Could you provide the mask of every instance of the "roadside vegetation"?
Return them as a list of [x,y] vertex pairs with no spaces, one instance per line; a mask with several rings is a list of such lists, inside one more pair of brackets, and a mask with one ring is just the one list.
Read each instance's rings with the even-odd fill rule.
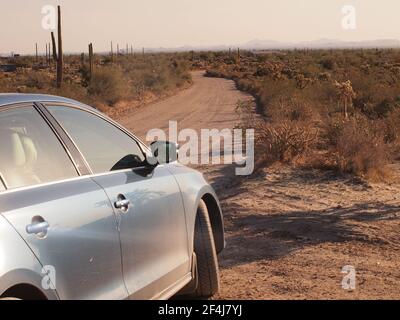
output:
[[56,87],[56,63],[48,62],[41,56],[38,60],[34,57],[1,58],[0,64],[12,64],[18,68],[15,72],[0,72],[0,92],[43,93],[59,95],[79,100],[92,105],[111,115],[115,114],[115,110],[125,105],[125,109],[169,94],[186,86],[191,83],[190,68],[188,54],[148,53],[144,55],[136,53],[135,54],[114,56],[114,61],[107,55],[94,54],[93,59],[93,69],[91,75],[88,58],[77,55],[68,55],[64,57],[64,80],[61,88]]
[[0,92],[46,93],[64,96],[83,101],[112,116],[117,116],[131,108],[167,95],[191,84],[190,69],[207,69],[207,76],[228,78],[235,81],[238,89],[251,93],[257,100],[256,112],[241,103],[237,108],[248,115],[245,125],[256,126],[256,139],[257,167],[262,168],[276,162],[288,163],[295,166],[336,170],[341,173],[350,173],[374,181],[388,180],[391,176],[390,165],[400,159],[400,50],[390,49],[381,50],[376,49],[360,50],[304,50],[257,52],[207,52],[130,54],[114,56],[94,54],[92,74],[87,56],[67,55],[64,60],[64,80],[61,88],[56,87],[55,63],[48,64],[33,57],[2,58],[1,64],[16,64],[16,72],[0,72]]
[[[302,50],[256,53],[244,52],[240,54],[216,53],[205,54],[204,61],[208,64],[207,75],[213,77],[222,77],[232,79],[236,82],[238,88],[254,95],[257,101],[258,122],[251,120],[252,126],[256,125],[258,167],[262,168],[278,161],[306,167],[332,169],[342,173],[350,173],[374,181],[388,180],[391,176],[389,165],[399,159],[400,105],[400,51],[392,49],[382,50]],[[244,112],[251,112],[243,105],[239,107]]]

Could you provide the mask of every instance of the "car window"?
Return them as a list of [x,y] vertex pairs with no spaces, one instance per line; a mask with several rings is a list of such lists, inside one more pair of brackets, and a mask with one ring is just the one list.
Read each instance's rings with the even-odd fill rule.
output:
[[79,176],[71,160],[52,130],[34,107],[20,107],[1,111],[0,112],[0,172],[1,178],[8,188],[14,188],[50,182]]
[[76,108],[61,106],[47,106],[48,109],[73,140],[85,158],[94,173],[100,173],[142,166],[145,159],[144,155],[137,142],[122,131],[109,122],[94,114]]

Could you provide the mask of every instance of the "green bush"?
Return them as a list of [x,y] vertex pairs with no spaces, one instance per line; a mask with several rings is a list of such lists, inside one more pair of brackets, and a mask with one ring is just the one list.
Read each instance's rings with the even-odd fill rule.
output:
[[127,97],[127,92],[129,91],[129,87],[127,85],[127,81],[124,76],[120,68],[116,67],[105,67],[101,68],[97,68],[93,73],[92,79],[88,88],[88,92],[93,98],[97,98],[102,100],[112,105],[122,99]]

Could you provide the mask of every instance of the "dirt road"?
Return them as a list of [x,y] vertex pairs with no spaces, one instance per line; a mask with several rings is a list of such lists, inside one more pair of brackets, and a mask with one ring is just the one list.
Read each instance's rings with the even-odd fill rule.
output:
[[178,121],[178,130],[186,128],[191,128],[197,130],[204,128],[214,128],[218,129],[227,128],[232,128],[238,120],[238,116],[235,112],[235,107],[238,100],[252,99],[249,95],[243,93],[236,90],[233,82],[228,80],[204,77],[202,71],[192,72],[194,84],[189,88],[170,98],[144,107],[129,115],[125,116],[117,120],[122,124],[133,132],[144,141],[148,129],[156,128],[164,130],[168,129],[169,121]]
[[[225,218],[227,239],[227,247],[220,256],[222,287],[217,299],[400,299],[400,185],[397,181],[389,184],[368,184],[349,177],[337,177],[333,173],[276,166],[265,169],[263,173],[245,178],[234,176],[232,166],[199,166],[219,194]],[[237,100],[252,98],[236,90],[232,81],[203,77],[201,71],[193,74],[194,86],[169,99],[144,107],[118,120],[143,139],[148,129],[155,128],[167,129],[169,119],[178,121],[178,129],[189,128],[232,128],[239,119],[234,111]],[[354,271],[355,290],[346,290],[346,285],[353,285],[350,280],[342,287],[343,277],[347,275],[341,271],[344,266]],[[400,175],[393,180],[400,181]]]

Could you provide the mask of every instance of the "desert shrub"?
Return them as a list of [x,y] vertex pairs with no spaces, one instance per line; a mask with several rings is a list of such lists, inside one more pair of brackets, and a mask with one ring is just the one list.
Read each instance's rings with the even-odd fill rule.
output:
[[98,68],[94,71],[91,82],[88,88],[88,93],[94,97],[102,100],[108,103],[113,104],[122,99],[126,97],[129,90],[126,80],[120,68],[114,67],[105,67],[101,68]]
[[25,79],[23,81],[23,85],[24,85],[29,88],[33,88],[35,89],[42,90],[51,86],[51,82],[52,80],[49,75],[50,74],[41,71],[37,71],[35,72],[31,72],[27,74]]
[[390,112],[385,119],[380,119],[380,126],[384,133],[384,139],[385,143],[391,144],[393,148],[394,155],[397,159],[400,151],[400,107]]
[[334,116],[327,118],[324,123],[322,132],[321,137],[326,141],[328,146],[336,146],[339,138],[342,134],[344,123],[342,117]]
[[337,135],[335,149],[337,160],[338,169],[342,172],[351,173],[361,176],[377,180],[384,179],[387,175],[388,171],[386,166],[390,160],[390,147],[385,141],[384,132],[375,123],[370,121],[363,116],[360,115],[345,122],[342,126]]
[[10,89],[12,89],[12,85],[13,85],[5,76],[1,71],[0,73],[0,92],[9,92],[14,91]]
[[323,81],[330,81],[331,79],[331,74],[328,72],[322,72],[318,74],[318,80]]
[[328,70],[333,70],[337,68],[337,64],[334,59],[330,57],[331,58],[326,57],[328,58],[324,58],[321,62],[322,67]]
[[208,77],[224,77],[224,76],[220,71],[213,69],[207,69],[205,75]]
[[277,122],[286,120],[293,121],[297,120],[304,121],[310,120],[314,117],[316,117],[315,110],[311,107],[309,103],[298,97],[294,96],[295,97],[281,97],[274,101],[270,103],[267,109],[267,114],[273,121]]
[[64,83],[62,87],[60,88],[53,87],[47,92],[50,94],[66,97],[72,99],[86,103],[90,105],[92,105],[94,101],[92,98],[87,95],[87,90],[79,84],[75,83]]
[[[262,154],[259,158],[266,159],[265,166],[272,161],[297,162],[299,158],[305,163],[320,164],[320,168],[335,168],[342,172],[346,172],[372,179],[382,179],[387,173],[387,164],[400,157],[400,50],[295,50],[287,51],[260,53],[253,55],[243,55],[240,64],[229,64],[220,56],[208,57],[209,66],[208,75],[233,79],[236,83],[238,88],[254,95],[258,105],[257,111],[261,114],[261,125],[256,127],[257,145],[256,152]],[[352,94],[344,100],[344,95],[338,95],[338,89],[335,83],[349,83],[352,87]],[[343,115],[343,105],[348,107],[348,121]]]
[[284,162],[289,162],[296,157],[305,153],[316,141],[318,137],[318,131],[307,122],[293,121],[284,121],[277,123],[261,123],[256,129],[256,152],[259,159],[264,162],[264,164],[277,161]]

